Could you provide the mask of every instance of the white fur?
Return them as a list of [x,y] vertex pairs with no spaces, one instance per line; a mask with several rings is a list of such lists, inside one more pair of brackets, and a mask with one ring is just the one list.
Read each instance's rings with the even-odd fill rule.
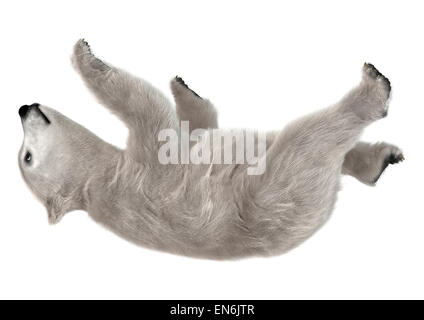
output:
[[[324,224],[333,209],[342,172],[354,176],[364,183],[374,184],[388,162],[398,162],[402,157],[398,148],[385,144],[356,143],[362,131],[367,125],[384,116],[390,91],[389,81],[370,65],[365,64],[361,83],[346,95],[339,103],[293,122],[280,131],[268,133],[266,172],[261,176],[247,176],[246,165],[161,165],[156,158],[160,147],[157,137],[160,130],[170,128],[178,130],[179,119],[191,121],[192,128],[217,128],[216,111],[210,102],[198,96],[177,78],[170,83],[176,102],[176,113],[164,95],[148,83],[103,62],[94,56],[86,42],[81,40],[74,46],[73,64],[88,87],[105,107],[109,109],[127,124],[129,131],[127,149],[121,150],[103,141],[81,126],[54,110],[41,105],[39,110],[50,120],[50,124],[43,123],[38,111],[33,110],[23,122],[25,137],[19,156],[19,163],[24,179],[47,208],[50,222],[57,223],[65,213],[74,210],[86,210],[92,218],[122,237],[140,245],[179,254],[216,259],[229,259],[255,255],[265,256],[282,253],[300,244]],[[27,164],[23,159],[29,149],[32,153],[34,162]]]

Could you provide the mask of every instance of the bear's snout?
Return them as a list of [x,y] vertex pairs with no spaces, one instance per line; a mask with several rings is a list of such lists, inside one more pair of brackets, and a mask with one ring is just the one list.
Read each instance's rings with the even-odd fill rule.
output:
[[37,109],[39,109],[39,104],[37,103],[35,103],[31,105],[25,105],[21,106],[19,110],[19,114],[22,119],[24,119],[28,113],[32,108]]
[[32,110],[33,110],[41,116],[47,124],[50,124],[50,121],[40,109],[40,104],[38,103],[34,103],[30,105],[24,105],[20,107],[19,111],[19,115],[23,121],[24,120],[25,120],[30,112]]

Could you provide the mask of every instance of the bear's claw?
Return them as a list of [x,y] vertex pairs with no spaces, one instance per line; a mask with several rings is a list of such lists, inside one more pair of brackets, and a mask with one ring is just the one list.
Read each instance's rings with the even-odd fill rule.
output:
[[369,76],[372,79],[383,82],[388,92],[392,91],[391,90],[391,84],[388,78],[383,75],[373,64],[369,63],[365,63],[363,69],[365,74]]
[[382,174],[388,166],[390,164],[396,164],[405,160],[403,153],[398,149],[397,148],[393,150],[392,150],[390,154],[385,157],[382,164],[381,170],[377,177],[375,178],[373,182],[374,184],[378,181]]
[[187,85],[181,77],[177,76],[175,77],[175,81],[186,89],[190,91],[197,97],[201,99],[202,99],[198,94]]

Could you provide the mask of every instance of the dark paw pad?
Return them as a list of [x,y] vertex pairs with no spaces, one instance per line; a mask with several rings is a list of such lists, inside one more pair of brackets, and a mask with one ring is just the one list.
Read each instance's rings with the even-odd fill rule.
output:
[[189,87],[184,81],[181,77],[177,76],[175,77],[175,81],[185,88],[193,93],[196,97],[201,98],[195,91],[190,88]]
[[402,153],[391,153],[390,155],[385,158],[382,165],[381,170],[379,174],[375,179],[373,182],[375,184],[379,179],[384,171],[388,166],[390,164],[395,164],[404,161],[405,159]]
[[405,159],[402,153],[396,154],[392,153],[387,159],[388,163],[391,164],[395,164],[401,162]]
[[391,84],[388,78],[385,77],[373,64],[369,63],[365,63],[363,69],[366,74],[371,78],[375,80],[381,80],[383,82],[389,92],[391,89]]

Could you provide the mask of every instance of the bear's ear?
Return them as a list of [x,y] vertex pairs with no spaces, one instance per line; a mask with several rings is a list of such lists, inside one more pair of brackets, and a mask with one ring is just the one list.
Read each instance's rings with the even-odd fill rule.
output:
[[64,197],[60,194],[56,194],[55,196],[47,199],[46,203],[46,207],[48,214],[48,218],[49,224],[53,225],[58,223],[66,213],[76,209],[76,207],[72,198],[73,197]]

